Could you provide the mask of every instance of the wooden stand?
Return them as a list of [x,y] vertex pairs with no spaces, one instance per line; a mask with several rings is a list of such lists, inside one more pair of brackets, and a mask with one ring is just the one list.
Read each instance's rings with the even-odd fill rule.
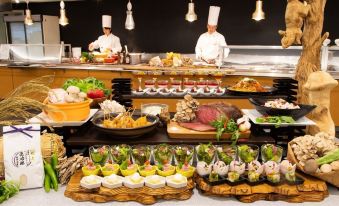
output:
[[145,186],[141,188],[133,189],[128,188],[123,186],[123,187],[112,189],[101,187],[97,189],[86,189],[80,186],[80,181],[83,176],[81,171],[77,171],[71,178],[68,184],[64,195],[76,201],[89,201],[99,203],[114,201],[124,202],[127,201],[135,201],[147,205],[156,203],[158,199],[163,199],[168,200],[173,199],[180,200],[184,200],[188,199],[192,196],[193,192],[194,183],[192,179],[188,179],[188,184],[186,187],[178,189],[166,186],[162,188],[154,189]]
[[277,186],[271,186],[265,183],[255,186],[250,186],[246,184],[242,184],[235,186],[230,186],[226,184],[219,185],[215,186],[211,186],[203,180],[204,179],[197,175],[195,178],[197,184],[197,188],[201,190],[202,194],[210,196],[232,197],[236,197],[239,201],[243,202],[248,203],[254,202],[260,200],[267,200],[272,201],[281,200],[283,201],[297,203],[310,201],[315,202],[321,201],[328,196],[328,192],[327,187],[325,182],[309,176],[298,174],[305,179],[304,184],[295,186],[284,184]]

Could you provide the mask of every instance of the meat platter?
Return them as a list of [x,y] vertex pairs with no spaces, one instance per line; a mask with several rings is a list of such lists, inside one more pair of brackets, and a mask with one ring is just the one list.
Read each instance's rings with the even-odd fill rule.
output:
[[249,138],[250,134],[250,126],[249,120],[242,112],[238,107],[227,103],[218,102],[200,105],[198,101],[189,95],[185,95],[184,100],[179,101],[176,106],[177,113],[176,113],[171,121],[167,126],[167,131],[170,138],[202,139],[230,139],[235,140],[239,138]]
[[[177,139],[216,139],[216,132],[214,131],[205,131],[205,132],[188,129],[180,126],[177,122],[171,121],[167,126],[167,131],[170,138]],[[247,132],[241,132],[239,138],[243,139],[247,139],[249,138],[251,133],[250,131],[245,131]],[[231,133],[223,133],[220,139],[230,139],[232,135]],[[192,124],[198,127],[202,127],[204,126],[200,123],[196,123]]]

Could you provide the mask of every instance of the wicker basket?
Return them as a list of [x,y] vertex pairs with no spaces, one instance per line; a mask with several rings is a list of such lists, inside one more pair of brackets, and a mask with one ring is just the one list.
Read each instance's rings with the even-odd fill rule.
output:
[[[329,173],[317,173],[309,174],[310,175],[316,177],[329,183],[337,187],[339,187],[339,171],[333,171]],[[290,144],[288,144],[287,158],[291,163],[296,164],[298,169],[307,174],[304,170],[304,168],[300,165],[295,156],[293,152],[292,148]]]
[[[58,153],[58,157],[62,157],[65,155],[66,151],[62,141],[62,137],[52,133],[45,133],[41,135],[41,149],[42,155],[45,160],[50,161],[50,158],[53,153],[53,150],[56,150]],[[4,164],[3,143],[3,139],[4,138],[0,137],[0,176],[4,176],[4,169],[5,171]]]

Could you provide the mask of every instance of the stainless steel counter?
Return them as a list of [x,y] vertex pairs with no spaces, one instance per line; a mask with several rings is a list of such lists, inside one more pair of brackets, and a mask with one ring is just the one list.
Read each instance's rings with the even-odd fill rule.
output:
[[[107,65],[77,64],[64,64],[52,65],[32,64],[28,66],[8,66],[5,64],[0,64],[0,68],[18,68],[27,69],[34,68],[59,69],[82,70],[86,70],[109,71],[123,71],[130,72],[142,70],[147,70],[147,66],[143,65]],[[290,77],[288,78],[293,78],[295,73],[295,68],[282,68],[278,67],[256,66],[249,67],[237,66],[231,65],[233,66],[227,68],[235,71],[227,75],[244,76],[255,76],[283,78]],[[208,70],[212,72],[220,70],[216,68],[205,68],[192,68],[191,70]],[[328,71],[335,79],[339,79],[339,71]],[[159,68],[156,70],[160,70],[165,71],[173,68]],[[189,71],[191,68],[186,68]],[[153,70],[150,66],[150,70]]]

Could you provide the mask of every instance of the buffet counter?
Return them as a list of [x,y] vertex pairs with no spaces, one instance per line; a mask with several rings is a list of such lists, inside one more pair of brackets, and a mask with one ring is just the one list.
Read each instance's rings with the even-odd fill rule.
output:
[[[166,67],[151,67],[143,64],[139,65],[114,65],[76,64],[64,64],[52,65],[34,64],[27,66],[7,66],[7,64],[0,64],[0,81],[2,85],[0,92],[0,98],[4,98],[7,94],[22,83],[35,78],[46,75],[55,75],[55,79],[51,87],[60,87],[66,79],[77,77],[84,78],[91,76],[101,80],[105,83],[106,87],[110,88],[111,80],[115,78],[131,78],[133,87],[137,89],[138,83],[138,76],[144,79],[150,79],[154,77],[160,80],[164,79],[168,80],[171,78],[182,80],[186,78],[198,80],[199,78],[214,79],[216,75],[222,75],[222,86],[228,86],[233,85],[243,77],[251,77],[256,79],[263,85],[272,86],[274,78],[293,78],[295,70],[293,68],[253,67],[243,68],[245,67],[231,67],[219,69],[215,67],[198,66],[170,68]],[[253,106],[245,99],[227,99],[227,101],[242,108],[252,108]],[[142,103],[154,103],[154,99],[133,98],[133,106],[139,108]],[[331,112],[336,125],[339,126],[339,108],[332,103],[331,108]],[[164,99],[156,99],[156,103],[165,103],[170,105],[170,111],[174,111],[175,107],[176,99]],[[339,86],[332,91],[332,102],[339,102]],[[331,71],[330,73],[335,79],[339,79],[339,71]],[[200,102],[205,103],[211,100],[205,99]],[[194,70],[194,76],[192,73]]]

